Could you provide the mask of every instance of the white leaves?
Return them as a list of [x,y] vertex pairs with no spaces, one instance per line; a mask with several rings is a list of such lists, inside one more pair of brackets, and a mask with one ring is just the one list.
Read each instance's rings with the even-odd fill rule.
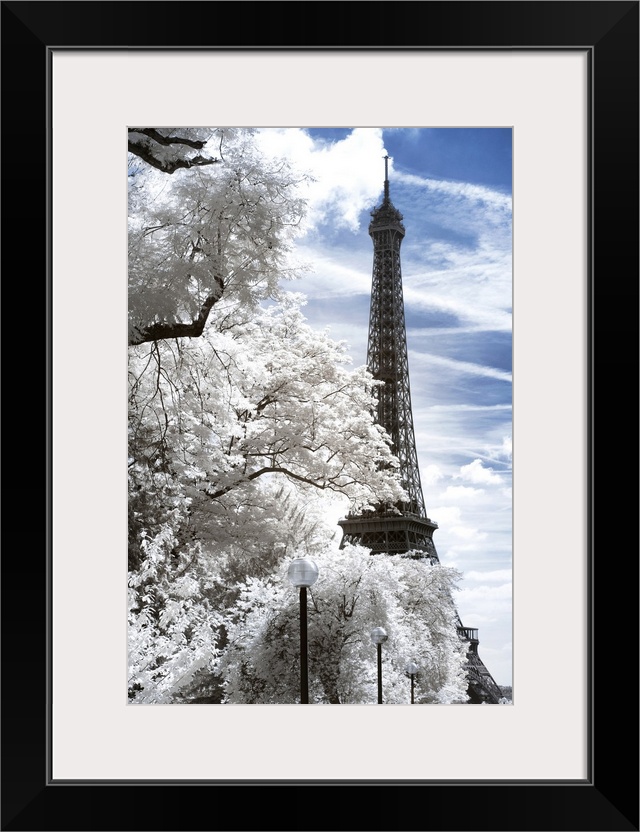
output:
[[[466,683],[463,668],[465,650],[456,633],[456,615],[450,593],[460,575],[453,570],[405,558],[383,555],[371,556],[367,550],[351,546],[342,551],[327,549],[315,558],[321,572],[308,596],[308,638],[310,702],[361,703],[376,702],[376,652],[369,635],[373,626],[384,626],[390,638],[384,645],[384,702],[406,703],[409,690],[404,668],[408,658],[416,661],[420,669],[415,688],[421,701],[454,702],[466,700]],[[298,598],[285,578],[285,563],[272,578],[245,582],[235,612],[228,618],[229,644],[221,655],[218,668],[224,677],[228,703],[289,703],[297,701],[299,682]]]
[[253,305],[266,298],[277,296],[279,279],[293,275],[295,268],[288,260],[289,245],[304,212],[304,205],[298,194],[298,178],[289,172],[284,163],[260,158],[250,130],[224,131],[222,160],[218,164],[178,172],[171,176],[154,169],[136,166],[129,184],[129,313],[131,330],[143,331],[146,326],[158,322],[190,322],[198,316],[206,299],[220,294],[244,305]]
[[193,488],[186,492],[208,516],[238,490],[255,493],[254,480],[272,473],[307,486],[344,493],[353,500],[354,508],[383,498],[395,501],[402,496],[387,436],[373,421],[372,379],[364,368],[351,373],[341,366],[346,348],[307,326],[296,298],[287,296],[286,303],[253,312],[248,319],[246,311],[237,326],[229,327],[234,314],[225,303],[214,312],[213,326],[203,338],[182,342],[178,347],[164,343],[132,349],[130,368],[136,402],[147,432],[163,432],[167,438],[166,461]]

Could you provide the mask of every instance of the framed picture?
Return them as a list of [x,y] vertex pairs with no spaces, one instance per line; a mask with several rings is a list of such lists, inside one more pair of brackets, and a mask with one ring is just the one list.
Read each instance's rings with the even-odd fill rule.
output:
[[[5,137],[5,241],[21,240],[45,277],[46,443],[37,456],[46,460],[46,526],[42,549],[4,558],[3,829],[239,829],[638,830],[637,694],[628,681],[637,626],[637,547],[630,558],[626,495],[619,455],[601,443],[620,386],[609,344],[636,356],[627,341],[637,329],[638,2],[308,3],[2,3],[5,135],[24,131],[24,147]],[[180,706],[130,707],[121,694],[126,661],[125,588],[122,581],[126,485],[120,461],[126,439],[126,189],[124,136],[128,125],[181,123],[241,126],[500,126],[514,129],[514,707],[490,709],[412,709],[315,709],[301,713],[292,706],[217,709]],[[637,435],[636,395],[615,408],[614,435]],[[21,431],[42,436],[41,410],[30,406]],[[5,245],[6,268],[16,269],[16,249]],[[603,498],[615,494],[615,511]]]

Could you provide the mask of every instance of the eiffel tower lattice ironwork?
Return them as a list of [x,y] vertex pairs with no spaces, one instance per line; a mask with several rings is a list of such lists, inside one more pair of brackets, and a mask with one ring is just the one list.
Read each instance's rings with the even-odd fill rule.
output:
[[[405,233],[403,217],[389,199],[388,155],[385,159],[384,195],[381,205],[372,211],[369,232],[373,242],[373,263],[367,358],[367,365],[375,379],[385,383],[376,388],[376,421],[385,428],[392,441],[392,450],[399,461],[402,486],[407,494],[407,500],[392,506],[381,504],[369,511],[349,515],[338,522],[343,532],[341,549],[348,543],[357,543],[371,550],[372,554],[385,553],[440,562],[432,536],[438,525],[427,516],[421,484],[416,448],[411,401],[401,268],[400,249]],[[471,703],[498,703],[503,694],[479,656],[477,629],[464,627],[458,615],[458,634],[467,644],[467,666],[468,692]]]

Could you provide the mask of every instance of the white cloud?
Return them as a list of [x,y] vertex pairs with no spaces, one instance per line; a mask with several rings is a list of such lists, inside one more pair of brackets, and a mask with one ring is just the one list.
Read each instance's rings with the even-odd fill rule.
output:
[[476,528],[469,527],[469,526],[460,525],[458,526],[452,526],[450,529],[452,536],[457,537],[463,540],[473,540],[475,543],[487,539],[487,533],[481,532]]
[[[487,538],[487,534],[470,525],[463,518],[462,510],[459,505],[449,505],[447,506],[438,506],[436,521],[439,527],[446,526],[448,538],[452,538],[458,541],[473,541],[472,548],[476,548],[476,544]],[[447,552],[448,560],[451,556],[452,552]]]
[[428,486],[433,485],[442,480],[444,475],[440,468],[436,465],[427,465],[421,473],[421,483]]
[[503,442],[501,450],[500,455],[508,459],[512,458],[512,436],[507,436],[503,438]]
[[501,570],[485,571],[471,571],[465,572],[465,582],[475,582],[490,583],[494,582],[503,583],[510,583],[512,579],[512,574],[511,570],[499,569]]
[[475,459],[471,463],[460,468],[460,474],[455,477],[472,483],[491,484],[503,484],[502,478],[494,472],[492,468],[485,468],[480,459]]
[[446,525],[448,529],[453,528],[461,523],[461,509],[457,506],[440,506],[438,509],[438,522],[439,526]]
[[359,221],[362,211],[371,207],[380,193],[383,179],[381,160],[385,153],[381,128],[355,128],[343,140],[330,142],[313,139],[306,130],[299,128],[269,129],[259,130],[261,147],[271,155],[285,157],[300,170],[310,173],[315,180],[304,187],[303,194],[308,201],[309,211],[307,230],[311,230],[329,219],[334,227],[345,227],[351,231],[359,231]]
[[462,500],[464,501],[481,496],[485,494],[485,490],[464,486],[448,486],[442,495],[442,499],[449,500]]
[[506,607],[511,609],[512,601],[512,586],[510,582],[500,583],[494,585],[480,584],[474,587],[462,586],[457,592],[458,596],[465,607],[470,613],[476,607],[483,612],[476,612],[477,615],[490,613],[494,609]]

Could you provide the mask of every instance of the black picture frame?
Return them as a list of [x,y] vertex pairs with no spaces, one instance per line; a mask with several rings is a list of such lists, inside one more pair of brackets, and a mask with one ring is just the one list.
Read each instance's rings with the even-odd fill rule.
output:
[[[9,459],[11,478],[6,499],[16,504],[5,526],[8,542],[2,562],[2,830],[343,830],[537,830],[541,832],[638,830],[638,710],[637,689],[638,593],[637,492],[628,485],[629,443],[635,451],[638,432],[638,1],[554,2],[256,2],[188,2],[2,2],[3,215],[5,284],[11,287],[7,318],[10,323],[5,381],[11,393],[8,429],[23,437]],[[591,109],[589,211],[591,232],[589,272],[589,552],[590,627],[587,637],[590,659],[588,778],[583,781],[400,781],[239,782],[127,781],[60,783],[50,780],[50,681],[51,431],[50,187],[47,140],[50,129],[49,63],[52,49],[276,48],[294,49],[432,49],[587,50],[590,59]],[[43,518],[42,532],[34,546],[30,514]],[[468,753],[476,755],[481,772],[483,750],[469,737]],[[43,348],[34,350],[34,335],[44,338]],[[33,403],[35,389],[44,399]],[[21,406],[16,391],[26,396]]]

